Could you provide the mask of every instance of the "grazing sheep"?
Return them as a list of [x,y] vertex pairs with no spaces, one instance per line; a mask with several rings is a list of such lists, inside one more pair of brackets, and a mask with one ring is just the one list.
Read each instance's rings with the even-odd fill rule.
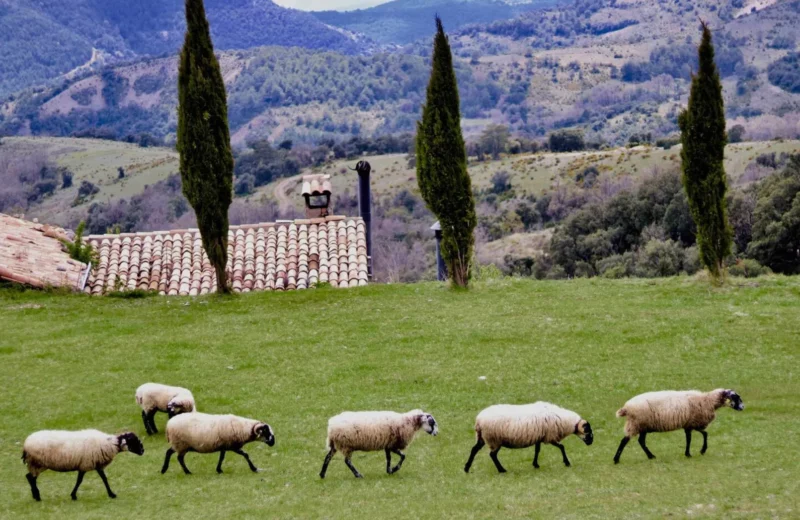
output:
[[27,465],[28,471],[26,478],[29,482],[34,500],[41,501],[40,494],[37,484],[37,477],[46,470],[61,472],[78,471],[77,483],[71,493],[72,500],[77,500],[77,492],[87,471],[97,471],[103,482],[110,498],[115,498],[103,469],[110,464],[119,452],[128,451],[141,456],[144,452],[144,448],[138,437],[132,433],[125,433],[118,435],[110,435],[97,430],[65,431],[44,430],[31,434],[24,442],[22,458],[23,463]]
[[[324,478],[330,461],[337,451],[342,451],[345,463],[356,478],[364,478],[351,463],[351,454],[356,451],[385,451],[387,465],[386,470],[389,475],[399,471],[405,459],[405,455],[401,450],[407,447],[421,428],[434,437],[438,434],[438,426],[433,416],[420,410],[413,410],[403,414],[389,411],[355,412],[345,412],[333,417],[329,420],[326,447],[329,451],[325,458],[320,477]],[[391,453],[397,454],[401,458],[395,467],[391,466]]]
[[155,414],[159,411],[167,413],[170,418],[178,414],[196,411],[196,405],[191,391],[185,388],[154,383],[146,383],[137,388],[135,396],[137,404],[142,408],[142,418],[148,435],[158,433],[154,419]]
[[570,466],[564,446],[559,442],[572,434],[578,435],[588,445],[593,444],[593,434],[590,424],[576,413],[546,402],[537,402],[532,404],[520,405],[496,405],[488,407],[477,415],[475,427],[477,441],[463,470],[468,473],[478,451],[487,443],[490,448],[490,456],[500,474],[506,472],[498,459],[497,454],[502,447],[513,449],[526,448],[535,445],[535,453],[533,463],[534,468],[539,468],[538,458],[542,442],[548,443],[560,449],[564,464]]
[[227,450],[243,456],[254,473],[259,471],[242,448],[245,444],[260,440],[273,447],[275,440],[272,430],[268,424],[256,420],[244,418],[233,415],[215,415],[195,412],[176,416],[169,420],[166,427],[166,437],[171,446],[167,451],[161,473],[166,473],[172,455],[178,452],[178,461],[186,474],[191,474],[184,461],[186,452],[209,453],[220,452],[216,473],[222,473],[222,464]]
[[655,458],[646,445],[646,434],[653,432],[667,432],[684,428],[686,438],[685,456],[690,457],[691,434],[694,429],[703,435],[702,455],[707,451],[707,427],[715,418],[715,410],[726,405],[738,411],[745,409],[741,398],[735,391],[727,389],[717,389],[709,392],[689,391],[666,391],[645,393],[632,398],[616,413],[617,417],[626,417],[625,433],[614,458],[614,464],[619,463],[622,452],[632,436],[638,435],[639,444],[649,459]]

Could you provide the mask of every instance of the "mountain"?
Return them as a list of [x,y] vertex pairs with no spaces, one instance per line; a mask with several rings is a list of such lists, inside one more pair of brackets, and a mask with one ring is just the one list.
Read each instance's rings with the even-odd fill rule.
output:
[[[78,67],[141,57],[176,53],[182,44],[185,25],[182,0],[0,0],[0,96],[68,73]],[[294,46],[334,51],[349,55],[364,54],[376,46],[364,38],[341,29],[327,26],[308,13],[278,6],[269,0],[205,0],[216,49],[242,49],[266,45]]]
[[[491,123],[507,125],[515,133],[538,139],[559,128],[581,128],[587,143],[617,145],[639,140],[644,136],[663,137],[677,133],[677,117],[688,98],[690,74],[695,66],[699,18],[706,20],[714,30],[717,60],[721,71],[729,126],[743,125],[748,139],[762,140],[799,135],[800,94],[793,87],[800,83],[800,60],[791,58],[797,45],[793,28],[800,25],[800,0],[768,2],[757,0],[662,0],[655,9],[651,0],[577,0],[574,4],[526,13],[516,18],[467,27],[450,34],[461,95],[464,130],[470,139]],[[429,74],[430,42],[416,42],[394,52],[359,56],[297,48],[267,47],[219,53],[228,92],[231,129],[235,145],[257,137],[302,142],[414,131]],[[150,134],[172,140],[175,132],[177,60],[173,57],[143,59],[97,71],[84,71],[51,88],[27,89],[0,106],[0,135],[90,135],[114,138]]]
[[433,33],[433,19],[437,14],[441,16],[448,30],[453,31],[470,24],[480,24],[512,18],[520,12],[538,7],[557,5],[561,0],[533,0],[522,5],[514,6],[499,0],[395,0],[372,8],[344,12],[334,11],[322,11],[313,13],[318,19],[327,24],[363,34],[381,43],[405,44],[424,38],[430,37]]

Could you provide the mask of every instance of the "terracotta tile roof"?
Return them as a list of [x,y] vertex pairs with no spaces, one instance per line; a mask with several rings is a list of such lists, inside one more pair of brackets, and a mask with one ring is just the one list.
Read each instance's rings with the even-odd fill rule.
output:
[[16,218],[0,213],[0,278],[41,288],[49,286],[79,289],[88,266],[69,257],[59,239],[66,239],[68,234],[62,229]]
[[[368,284],[365,225],[362,219],[337,216],[323,218],[307,219],[231,227],[229,231],[228,260],[227,272],[234,292],[305,289],[319,282],[327,282],[336,287],[345,288]],[[85,292],[96,295],[115,290],[145,289],[168,295],[191,295],[206,294],[216,290],[215,273],[202,247],[199,230],[191,229],[162,232],[91,236],[86,238],[98,251],[99,263],[89,276]]]

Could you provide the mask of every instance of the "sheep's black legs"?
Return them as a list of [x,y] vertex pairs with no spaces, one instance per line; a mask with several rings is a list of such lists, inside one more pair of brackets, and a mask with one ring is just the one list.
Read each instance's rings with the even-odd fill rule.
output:
[[152,434],[154,434],[158,433],[158,430],[154,419],[157,412],[157,410],[153,410],[148,413],[148,418],[150,425],[150,430]]
[[163,466],[162,465],[161,473],[164,474],[168,469],[171,457],[175,452],[176,451],[171,448],[169,448],[166,452],[166,454]]
[[388,474],[392,474],[391,457],[391,450],[387,448],[386,450],[385,448],[386,464],[386,470]]
[[644,432],[639,434],[638,441],[643,450],[649,459],[654,459],[655,457],[646,446],[646,436],[647,434],[648,433]]
[[329,464],[332,458],[336,452],[335,448],[331,448],[329,452],[326,456],[320,473],[320,478],[325,478],[326,472]]
[[533,467],[537,469],[539,469],[538,459],[541,447],[541,443],[537,442],[535,445],[535,453],[533,461]]
[[224,460],[225,456],[225,450],[221,450],[220,452],[220,456],[218,462],[217,469],[216,467],[216,472],[219,474],[223,473],[222,468],[222,464]]
[[352,472],[356,478],[363,478],[363,477],[353,465],[351,461],[351,459],[349,455],[345,458],[345,463]]
[[187,453],[179,453],[177,459],[185,474],[191,474],[190,470],[186,467],[184,460],[185,454]]
[[143,422],[146,430],[146,433],[149,435],[153,433],[151,429],[148,416],[146,412],[142,411],[141,413]]
[[499,452],[500,448],[495,449],[497,450],[490,451],[490,456],[495,465],[499,473],[505,473],[506,471],[503,467],[498,459],[497,454]]
[[[395,449],[391,451],[400,457],[400,459],[396,466],[389,471],[390,475],[399,471],[406,457],[400,450]],[[386,457],[389,457],[388,453]]]
[[464,471],[468,473],[470,469],[476,455],[485,445],[485,441],[481,438],[478,438],[477,442],[472,449],[468,460],[464,467]]
[[41,501],[39,490],[36,482],[37,478],[30,473],[26,473],[26,478],[31,488],[33,499],[37,501]]
[[617,451],[614,457],[614,464],[618,464],[622,453],[625,447],[630,440],[630,437],[627,436],[622,439]]
[[704,455],[707,450],[708,446],[707,441],[708,435],[706,431],[702,430],[698,430],[703,436],[703,445],[701,450],[701,454]]
[[686,457],[691,457],[690,449],[692,432],[691,428],[685,428],[686,443],[685,454]]
[[78,474],[76,483],[71,493],[71,496],[72,500],[77,500],[77,492],[82,482],[85,475],[85,471],[79,471]]
[[252,462],[248,454],[242,450],[240,449],[236,449],[238,450],[231,450],[235,453],[244,457],[248,464],[251,471],[254,472],[259,472],[259,470]]
[[114,494],[110,487],[106,476],[103,470],[99,468],[96,470],[103,482],[107,491],[109,498],[113,499],[116,498],[116,494]]
[[565,448],[562,444],[553,441],[552,445],[560,449],[562,456],[563,463],[564,463],[566,467],[570,467],[570,465],[571,465],[566,453]]

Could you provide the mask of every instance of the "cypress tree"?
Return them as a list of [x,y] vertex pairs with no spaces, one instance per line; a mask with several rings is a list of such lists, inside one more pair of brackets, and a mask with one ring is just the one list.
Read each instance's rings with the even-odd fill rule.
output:
[[232,201],[233,163],[228,122],[226,92],[219,64],[214,54],[209,27],[204,8],[203,0],[186,0],[185,5],[187,29],[180,59],[178,82],[179,105],[178,110],[177,147],[180,154],[180,166],[183,193],[195,211],[204,249],[215,270],[217,279],[217,291],[223,293],[229,292],[226,276],[227,253],[229,220],[228,209]]
[[719,74],[715,63],[711,32],[704,22],[702,28],[702,41],[699,47],[699,70],[693,75],[688,107],[679,116],[682,146],[682,179],[689,203],[691,213],[697,227],[697,238],[701,260],[715,279],[723,273],[723,260],[731,253],[732,233],[727,217],[726,198],[727,184],[723,161],[727,141],[724,105]]
[[436,17],[437,32],[434,41],[431,75],[421,121],[418,123],[416,149],[417,155],[417,176],[421,194],[428,207],[440,221],[442,233],[442,243],[441,252],[452,281],[457,286],[466,287],[469,280],[474,240],[473,232],[477,222],[470,178],[467,172],[467,159],[465,145],[460,126],[460,101],[450,46],[440,18]]

